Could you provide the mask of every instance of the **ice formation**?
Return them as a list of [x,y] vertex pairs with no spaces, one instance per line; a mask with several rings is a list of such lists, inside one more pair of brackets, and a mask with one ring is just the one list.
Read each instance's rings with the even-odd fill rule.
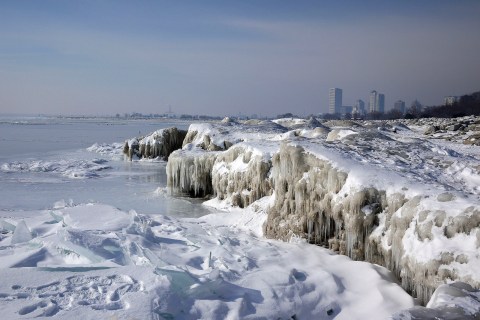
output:
[[453,280],[463,281],[478,289],[480,285],[480,255],[480,210],[478,185],[480,156],[478,150],[455,143],[430,139],[423,135],[424,126],[414,122],[378,122],[328,121],[313,129],[309,122],[291,119],[285,119],[266,123],[243,124],[228,122],[221,124],[195,124],[190,127],[182,150],[173,154],[167,167],[169,188],[194,195],[216,197],[233,205],[243,207],[266,195],[272,194],[274,201],[268,211],[268,218],[264,226],[264,234],[268,237],[288,240],[294,237],[302,237],[315,244],[322,245],[356,260],[363,260],[386,266],[401,280],[402,286],[425,304],[436,288]]
[[[222,123],[194,124],[190,125],[188,132],[184,141],[182,150],[175,151],[170,155],[167,165],[167,186],[172,194],[187,194],[194,197],[217,196],[221,199],[229,198],[235,204],[239,206],[246,206],[266,195],[271,194],[272,189],[267,178],[270,168],[270,149],[251,147],[252,142],[260,140],[266,137],[273,138],[286,132],[287,128],[270,121],[264,121],[250,125],[244,125],[231,121],[223,121]],[[228,149],[235,144],[235,148]]]
[[17,244],[27,242],[31,240],[33,238],[31,233],[24,220],[21,220],[16,226],[11,239],[11,244]]
[[108,161],[104,159],[82,160],[70,159],[62,159],[58,160],[56,159],[51,161],[39,160],[31,160],[17,161],[1,164],[0,169],[1,171],[9,173],[22,172],[47,172],[56,173],[71,179],[81,179],[96,178],[101,176],[101,172],[112,168],[107,163]]
[[212,152],[206,152],[200,149],[194,151],[178,150],[172,153],[169,158],[166,169],[167,173],[167,186],[172,194],[185,194],[194,197],[204,197],[212,194],[213,192],[211,173],[215,160],[217,154]]
[[173,127],[171,128],[161,129],[141,138],[133,138],[125,142],[123,152],[131,161],[133,156],[137,156],[139,158],[155,158],[159,157],[166,160],[171,153],[181,147],[186,134],[186,131]]

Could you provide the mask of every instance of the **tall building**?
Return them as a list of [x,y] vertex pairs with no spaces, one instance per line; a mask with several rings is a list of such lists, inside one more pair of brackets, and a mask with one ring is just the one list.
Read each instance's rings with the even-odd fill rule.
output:
[[370,94],[369,99],[369,112],[371,113],[375,112],[384,113],[385,105],[385,95],[377,92],[378,91],[373,90]]
[[341,113],[342,109],[342,89],[336,88],[332,88],[330,89],[329,90],[329,113],[333,114],[337,113]]
[[369,112],[372,113],[377,111],[377,99],[378,95],[377,91],[373,90],[374,91],[371,91],[369,98]]
[[377,106],[378,110],[377,111],[381,113],[384,113],[385,107],[385,96],[386,95],[379,93],[377,97]]
[[402,113],[403,114],[405,114],[406,111],[405,106],[405,102],[401,100],[399,100],[394,103],[394,109]]
[[354,107],[356,108],[357,112],[361,113],[359,114],[364,114],[366,113],[365,106],[365,102],[363,100],[359,99],[357,100],[356,101]]

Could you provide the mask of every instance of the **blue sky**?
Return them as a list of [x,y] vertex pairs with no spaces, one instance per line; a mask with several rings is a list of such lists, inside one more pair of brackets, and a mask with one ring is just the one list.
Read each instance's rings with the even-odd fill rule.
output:
[[356,99],[367,100],[369,92],[374,89],[385,94],[387,110],[399,98],[409,103],[416,98],[426,105],[441,104],[445,95],[459,95],[480,90],[480,1],[445,1],[441,0],[403,1],[284,1],[280,0],[234,1],[12,1],[2,0],[0,4],[0,113],[111,114],[128,112],[161,113],[170,107],[177,113],[221,115],[251,114],[270,115],[292,112],[300,115],[327,112],[328,87],[344,88],[344,105],[352,105]]

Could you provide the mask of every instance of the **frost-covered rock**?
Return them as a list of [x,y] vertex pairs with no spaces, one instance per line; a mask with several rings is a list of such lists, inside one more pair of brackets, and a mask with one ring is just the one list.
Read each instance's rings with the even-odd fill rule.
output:
[[213,193],[219,200],[230,199],[233,206],[245,207],[257,200],[267,195],[271,194],[273,189],[270,182],[269,175],[271,167],[271,163],[269,154],[244,144],[237,144],[229,149],[229,150],[219,154],[212,169],[212,181]]
[[125,141],[123,152],[131,161],[134,155],[140,158],[155,158],[159,157],[166,160],[173,151],[180,149],[187,132],[173,127],[171,128],[161,129],[141,138],[135,138]]

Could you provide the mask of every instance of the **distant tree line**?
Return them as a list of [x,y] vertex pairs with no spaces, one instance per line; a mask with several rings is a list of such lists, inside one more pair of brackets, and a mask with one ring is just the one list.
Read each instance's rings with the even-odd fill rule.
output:
[[421,113],[421,117],[435,117],[446,118],[459,117],[473,115],[480,115],[480,91],[472,94],[466,95],[461,96],[459,100],[451,105],[434,106],[425,108]]

